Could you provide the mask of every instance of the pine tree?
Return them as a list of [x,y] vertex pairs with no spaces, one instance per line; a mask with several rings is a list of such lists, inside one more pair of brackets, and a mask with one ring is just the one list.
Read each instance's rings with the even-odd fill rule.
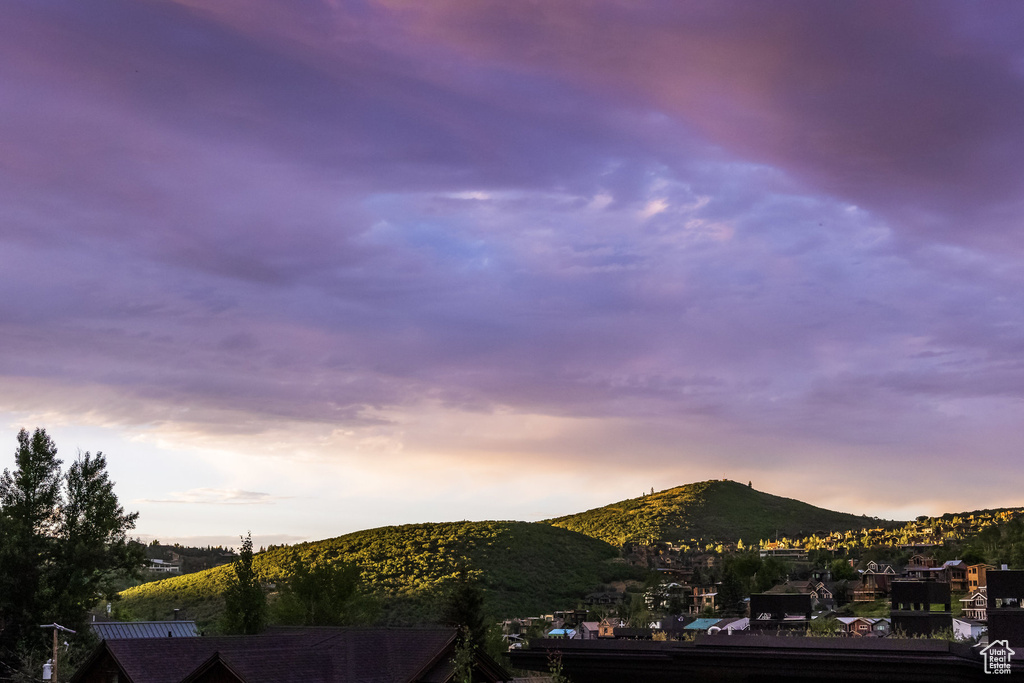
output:
[[470,642],[474,649],[483,650],[486,639],[486,622],[483,611],[483,592],[477,583],[470,578],[468,568],[463,564],[458,568],[457,579],[450,589],[444,607],[443,619],[446,623],[459,628],[460,641],[464,638],[469,638]]
[[234,573],[228,579],[228,587],[224,594],[225,604],[225,630],[230,633],[236,633],[250,635],[260,633],[266,625],[267,615],[267,599],[254,569],[253,563],[254,555],[250,531],[246,537],[242,538],[242,544],[238,559],[233,564]]
[[0,660],[11,661],[15,652],[43,648],[46,634],[38,628],[41,623],[56,622],[77,630],[83,626],[89,606],[112,593],[115,579],[136,574],[143,560],[142,546],[131,542],[127,535],[135,525],[138,513],[126,514],[119,503],[106,470],[106,460],[102,453],[81,455],[63,475],[55,444],[43,429],[36,429],[31,435],[24,429],[18,433],[14,470],[5,469],[0,479]]

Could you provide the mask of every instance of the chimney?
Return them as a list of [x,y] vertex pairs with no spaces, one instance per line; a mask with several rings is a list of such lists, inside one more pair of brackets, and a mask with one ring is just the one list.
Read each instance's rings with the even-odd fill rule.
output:
[[181,609],[175,608],[173,611],[173,620],[175,621],[179,620],[180,610]]

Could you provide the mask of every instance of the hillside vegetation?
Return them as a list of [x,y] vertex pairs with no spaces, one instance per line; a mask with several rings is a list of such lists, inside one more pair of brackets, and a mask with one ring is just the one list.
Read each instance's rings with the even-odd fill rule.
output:
[[714,480],[691,484],[546,521],[550,524],[600,539],[617,546],[627,543],[649,544],[654,542],[691,543],[701,541],[732,543],[742,539],[748,546],[762,539],[787,536],[791,537],[889,524],[877,519],[826,510],[796,500],[764,493],[739,483],[726,480]]
[[[567,530],[537,523],[515,522],[456,522],[383,527],[349,534],[335,538],[276,549],[257,554],[253,565],[264,582],[271,583],[286,577],[293,559],[355,562],[361,569],[364,588],[380,599],[383,622],[395,624],[428,622],[439,617],[439,598],[457,573],[459,564],[464,562],[485,588],[485,610],[494,618],[534,614],[575,605],[582,596],[606,583],[637,571],[614,561],[619,552],[605,542]],[[188,616],[210,627],[224,607],[221,597],[233,567],[227,565],[123,590],[118,608],[123,616],[138,619],[167,619],[174,608],[183,608]]]

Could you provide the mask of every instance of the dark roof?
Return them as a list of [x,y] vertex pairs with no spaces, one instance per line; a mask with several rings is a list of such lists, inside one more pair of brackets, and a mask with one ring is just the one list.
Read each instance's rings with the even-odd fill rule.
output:
[[624,671],[629,671],[632,680],[655,681],[689,681],[712,680],[724,683],[748,683],[753,680],[804,681],[902,681],[906,683],[962,683],[966,681],[985,681],[990,677],[983,674],[981,658],[966,645],[935,640],[874,638],[816,638],[755,635],[738,632],[731,635],[698,636],[695,642],[606,640],[568,641],[533,639],[529,649],[510,651],[513,667],[547,672],[549,654],[559,652],[564,673],[572,680],[593,683],[620,683]]
[[[106,640],[72,679],[72,683],[84,679],[87,672],[100,663],[106,652],[116,662],[130,683],[193,683],[217,679],[225,672],[243,683],[346,683],[410,683],[445,679],[451,670],[450,662],[456,631],[449,628],[385,629],[302,628],[298,629],[277,629],[264,635],[174,639]],[[477,662],[507,680],[507,675],[486,656],[480,655]]]
[[90,627],[100,639],[110,640],[117,639],[140,638],[199,637],[195,621],[176,620],[172,621],[109,622],[90,622]]

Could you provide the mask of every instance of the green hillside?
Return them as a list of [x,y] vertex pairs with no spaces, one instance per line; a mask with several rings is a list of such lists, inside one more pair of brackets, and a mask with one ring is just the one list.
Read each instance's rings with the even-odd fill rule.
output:
[[[617,562],[617,550],[605,542],[566,530],[536,523],[516,522],[455,522],[385,527],[362,531],[335,538],[258,553],[253,564],[265,582],[271,583],[286,576],[292,557],[297,555],[307,560],[340,560],[358,563],[366,589],[379,598],[383,610],[382,621],[395,624],[430,621],[438,616],[438,598],[447,583],[455,577],[460,561],[479,577],[485,590],[485,610],[493,617],[522,616],[575,606],[581,597],[604,583],[634,571]],[[121,593],[120,609],[133,619],[167,619],[174,608],[184,608],[188,617],[210,626],[224,606],[220,597],[232,569],[230,565],[129,588]]]
[[748,545],[761,539],[810,535],[814,533],[853,529],[880,525],[880,520],[822,509],[796,500],[767,494],[733,481],[715,480],[691,484],[546,521],[550,524],[582,533],[618,546],[628,542],[650,543],[658,541],[686,542],[692,539],[721,542],[734,542],[741,539]]

